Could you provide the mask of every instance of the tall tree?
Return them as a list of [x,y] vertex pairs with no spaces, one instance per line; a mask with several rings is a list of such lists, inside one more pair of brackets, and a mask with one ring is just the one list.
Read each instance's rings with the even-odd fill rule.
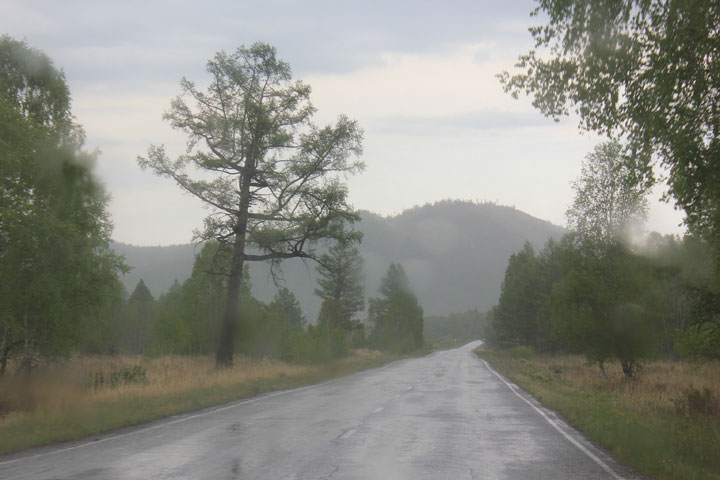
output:
[[497,308],[493,316],[492,323],[495,333],[494,342],[506,346],[522,345],[538,347],[540,337],[544,333],[540,321],[540,309],[543,303],[540,264],[530,243],[526,242],[521,252],[511,255],[501,288],[501,292]]
[[587,155],[583,163],[581,177],[572,183],[575,194],[574,201],[566,214],[569,228],[577,233],[583,240],[606,244],[610,242],[623,241],[632,228],[646,219],[648,207],[647,197],[648,187],[635,181],[635,176],[622,152],[622,147],[618,142],[610,141],[596,146],[593,152]]
[[147,352],[151,328],[156,313],[156,302],[150,291],[143,280],[140,278],[127,302],[125,313],[126,315],[123,324],[123,346],[125,351],[137,354],[143,354]]
[[[139,165],[153,169],[156,174],[174,179],[180,187],[205,202],[214,212],[206,218],[204,230],[198,234],[201,239],[215,239],[229,246],[231,251],[227,298],[216,360],[219,367],[232,364],[243,268],[246,261],[278,261],[288,258],[315,258],[313,243],[324,238],[351,240],[358,237],[346,230],[346,224],[359,219],[347,203],[347,189],[337,174],[358,171],[364,166],[356,157],[361,153],[362,132],[354,121],[341,115],[335,125],[318,128],[310,122],[315,111],[309,100],[310,87],[299,81],[292,81],[290,66],[277,58],[275,48],[263,43],[255,43],[250,48],[241,47],[231,54],[220,52],[206,64],[211,78],[207,91],[202,92],[190,80],[181,80],[182,95],[173,100],[165,118],[172,126],[188,135],[187,152],[173,161],[169,159],[162,146],[151,146],[146,158],[138,157]],[[188,171],[195,167],[205,171],[204,175],[193,179]]]
[[95,155],[82,151],[83,131],[73,121],[70,111],[70,96],[62,73],[45,54],[7,36],[0,37],[0,198],[0,337],[0,350],[3,364],[14,354],[23,355],[22,368],[28,373],[37,354],[50,356],[67,352],[82,339],[84,322],[90,321],[91,312],[109,296],[117,294],[117,273],[125,267],[109,248],[110,223],[105,209],[107,198],[91,172]]
[[354,316],[364,309],[365,301],[362,269],[363,265],[363,260],[357,249],[349,243],[338,242],[332,245],[319,259],[317,287],[315,293],[323,299],[319,321],[330,329],[341,328],[348,330],[352,328],[352,321]]
[[547,18],[547,24],[530,28],[537,49],[519,57],[517,74],[502,73],[501,78],[507,91],[516,96],[523,92],[534,96],[533,104],[545,115],[556,119],[573,109],[580,116],[581,128],[627,139],[626,149],[638,178],[652,179],[652,161],[655,157],[668,172],[669,193],[686,213],[685,221],[692,231],[710,238],[720,259],[720,107],[720,38],[717,33],[720,11],[716,2],[699,0],[676,1],[656,0],[541,0],[533,15]]
[[275,295],[273,300],[267,307],[281,319],[287,322],[291,325],[299,327],[303,327],[306,321],[298,300],[294,293],[284,287],[280,287]]
[[369,318],[373,326],[371,341],[381,348],[405,352],[414,350],[421,347],[423,343],[423,310],[411,288],[409,280],[401,264],[392,262],[381,282],[380,291],[382,296],[378,298],[371,298],[369,302]]
[[560,337],[569,342],[571,347],[582,351],[590,358],[599,362],[600,369],[604,372],[603,361],[612,358],[618,358],[628,379],[633,376],[638,360],[652,352],[654,335],[651,328],[653,317],[644,307],[642,298],[647,296],[642,287],[651,282],[648,263],[627,250],[625,235],[632,223],[646,219],[648,186],[636,182],[618,143],[608,142],[599,145],[586,157],[581,176],[574,184],[575,200],[567,215],[569,227],[573,230],[568,247],[574,251],[571,270],[553,290],[555,328]]

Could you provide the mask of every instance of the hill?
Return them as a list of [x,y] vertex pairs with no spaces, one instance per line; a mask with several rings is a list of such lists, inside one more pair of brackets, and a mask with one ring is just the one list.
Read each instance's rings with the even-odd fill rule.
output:
[[[562,236],[563,229],[513,208],[487,203],[480,204],[460,201],[442,201],[407,210],[396,216],[384,217],[368,212],[361,212],[362,220],[358,226],[365,236],[359,249],[365,260],[366,296],[375,296],[390,262],[399,262],[404,266],[426,315],[444,315],[476,308],[483,312],[496,303],[509,256],[521,249],[526,240],[539,250],[549,238]],[[114,249],[125,256],[126,262],[135,268],[122,280],[130,292],[141,277],[156,297],[168,289],[175,279],[181,282],[191,273],[194,252],[200,248],[193,245],[177,245],[166,247],[139,247],[115,243]],[[287,287],[296,294],[308,319],[314,322],[320,307],[320,300],[314,295],[315,281],[315,266],[310,262],[290,260],[283,263],[283,273]],[[251,266],[253,294],[262,301],[270,301],[276,291],[267,265],[254,262]]]

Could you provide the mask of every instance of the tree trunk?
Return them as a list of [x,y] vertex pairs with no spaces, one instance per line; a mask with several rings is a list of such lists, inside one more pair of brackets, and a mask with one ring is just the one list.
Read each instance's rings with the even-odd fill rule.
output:
[[607,375],[604,366],[604,362],[603,360],[599,360],[598,362],[598,366],[604,378],[607,379]]
[[10,348],[9,341],[7,337],[7,333],[6,332],[2,347],[2,354],[0,354],[0,376],[4,376],[6,372],[8,360],[9,360]]
[[27,308],[23,315],[24,337],[22,359],[19,372],[23,374],[27,379],[31,375],[33,355],[33,349],[32,340],[30,336],[28,314]]
[[246,237],[250,203],[250,186],[254,171],[254,162],[248,162],[240,181],[240,197],[238,213],[238,220],[235,231],[235,239],[228,284],[228,291],[225,310],[221,327],[219,343],[216,358],[216,367],[223,368],[232,366],[233,362],[236,327],[238,321],[241,289],[245,256]]
[[637,365],[636,362],[627,360],[621,360],[621,364],[624,375],[627,380],[632,379],[636,370]]
[[237,234],[235,241],[231,266],[225,310],[221,327],[219,343],[216,359],[216,367],[230,367],[233,362],[236,327],[238,319],[242,278],[243,277],[244,259],[245,236]]

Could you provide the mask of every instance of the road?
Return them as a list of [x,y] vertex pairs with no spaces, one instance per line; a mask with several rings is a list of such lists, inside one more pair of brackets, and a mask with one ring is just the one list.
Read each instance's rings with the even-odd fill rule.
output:
[[320,384],[271,394],[187,414],[81,441],[32,450],[14,456],[0,457],[0,479],[323,479],[579,479],[638,478],[600,451],[529,396],[497,374],[471,352],[481,342],[474,342],[458,349],[438,352],[423,358],[403,360],[387,366]]

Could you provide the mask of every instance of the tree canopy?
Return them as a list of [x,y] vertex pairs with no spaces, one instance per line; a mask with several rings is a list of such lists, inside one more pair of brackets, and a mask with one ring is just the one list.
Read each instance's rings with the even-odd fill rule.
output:
[[519,58],[516,74],[505,72],[500,76],[506,90],[516,96],[523,92],[533,96],[533,105],[546,115],[557,119],[573,110],[579,115],[581,128],[595,131],[626,140],[627,159],[639,180],[653,181],[652,167],[655,158],[666,170],[669,194],[686,214],[685,222],[692,231],[713,239],[715,245],[720,237],[720,106],[720,37],[717,33],[720,11],[716,3],[698,0],[684,1],[637,0],[540,0],[533,15],[547,17],[547,24],[529,28],[537,47]]
[[23,355],[23,369],[29,372],[36,354],[49,356],[66,353],[80,341],[83,325],[93,310],[108,297],[120,291],[117,275],[125,266],[109,249],[111,226],[106,210],[107,197],[91,172],[95,156],[82,150],[83,131],[73,121],[70,111],[70,96],[62,73],[45,54],[4,35],[0,40],[0,310],[0,353],[3,366],[11,355]]
[[[206,64],[211,81],[205,92],[187,79],[181,80],[182,95],[173,100],[165,119],[188,136],[187,151],[175,160],[170,160],[162,146],[151,146],[147,157],[138,159],[141,166],[151,168],[156,174],[172,178],[181,187],[213,209],[198,236],[203,240],[216,239],[231,251],[227,300],[217,357],[218,365],[232,364],[242,271],[245,261],[278,261],[288,258],[314,258],[314,243],[325,238],[353,241],[358,235],[347,231],[346,225],[359,219],[347,202],[347,187],[341,182],[342,174],[357,172],[364,166],[357,158],[361,152],[362,133],[355,122],[341,115],[333,126],[317,127],[311,122],[315,110],[310,101],[310,87],[300,81],[293,81],[290,66],[276,57],[276,49],[264,43],[256,43],[248,48],[241,47],[232,53],[219,52]],[[206,173],[192,178],[193,167]]]
[[648,189],[646,185],[638,184],[634,181],[634,175],[622,153],[622,146],[617,142],[610,141],[600,144],[588,155],[583,163],[581,176],[572,184],[575,195],[572,206],[567,210],[568,227],[579,235],[583,240],[604,243],[624,241],[632,228],[645,221],[648,207],[647,197]]

